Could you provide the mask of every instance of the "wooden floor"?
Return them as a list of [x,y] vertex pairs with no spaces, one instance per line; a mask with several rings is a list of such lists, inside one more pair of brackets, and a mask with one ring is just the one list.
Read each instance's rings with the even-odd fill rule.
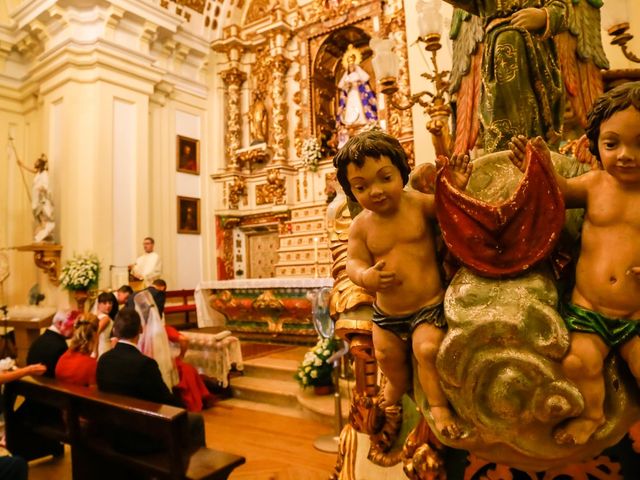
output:
[[[298,419],[238,408],[217,405],[203,413],[206,431],[207,445],[212,448],[245,456],[248,462],[231,473],[230,480],[326,480],[334,469],[336,455],[317,451],[313,446],[313,442],[318,436],[332,433],[330,427],[311,421]],[[58,460],[50,458],[30,463],[29,480],[71,480],[70,452],[67,450],[64,457]]]

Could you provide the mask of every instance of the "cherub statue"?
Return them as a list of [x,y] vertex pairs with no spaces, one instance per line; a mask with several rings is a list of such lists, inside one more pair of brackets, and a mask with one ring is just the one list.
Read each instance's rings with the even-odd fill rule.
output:
[[32,210],[36,223],[34,237],[35,242],[51,241],[55,226],[54,217],[54,210],[51,193],[49,185],[48,166],[48,159],[43,153],[36,161],[32,169],[23,164],[17,157],[16,160],[20,168],[35,174],[33,179],[31,195]]
[[[373,343],[379,365],[387,379],[381,407],[396,405],[410,386],[411,368],[408,351],[412,351],[417,361],[417,376],[428,400],[430,414],[439,433],[450,438],[459,438],[462,432],[442,390],[435,366],[435,358],[446,329],[442,305],[444,290],[437,265],[434,230],[428,219],[435,217],[435,205],[433,195],[403,191],[410,170],[404,150],[398,140],[380,131],[370,130],[354,136],[344,145],[334,159],[338,179],[346,194],[362,206],[363,210],[354,220],[350,228],[346,269],[350,279],[356,284],[375,294],[373,322]],[[456,188],[464,189],[471,172],[468,157],[454,158],[445,167],[454,179]]]
[[[585,444],[605,422],[605,382],[603,371],[605,359],[614,348],[628,364],[636,382],[640,380],[640,245],[637,241],[640,231],[640,150],[636,141],[640,134],[640,81],[619,86],[597,99],[590,113],[587,132],[592,152],[602,164],[602,168],[571,179],[555,174],[560,188],[569,206],[586,208],[581,241],[581,249],[576,268],[576,279],[570,301],[563,308],[564,317],[571,335],[570,349],[563,361],[563,371],[578,387],[585,401],[584,411],[557,429],[555,437],[560,444]],[[512,156],[515,165],[525,170],[527,140],[521,136],[513,139]],[[551,161],[544,141],[539,137],[533,141],[536,147],[547,152],[541,157],[546,161]]]

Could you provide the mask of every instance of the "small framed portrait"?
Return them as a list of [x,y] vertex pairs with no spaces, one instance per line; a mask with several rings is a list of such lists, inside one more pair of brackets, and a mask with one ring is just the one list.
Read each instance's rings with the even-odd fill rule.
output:
[[178,196],[177,201],[177,232],[184,234],[200,234],[200,199],[198,198],[184,197]]
[[191,174],[198,175],[200,170],[199,149],[199,140],[177,135],[177,148],[176,152],[177,162],[177,171]]

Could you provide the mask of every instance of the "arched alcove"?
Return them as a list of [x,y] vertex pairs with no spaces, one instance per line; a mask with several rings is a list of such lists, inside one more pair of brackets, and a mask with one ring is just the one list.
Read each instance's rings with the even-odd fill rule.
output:
[[375,77],[371,63],[372,51],[368,44],[372,36],[360,28],[352,25],[341,28],[330,33],[322,43],[315,57],[311,62],[312,67],[311,76],[311,106],[312,130],[315,135],[321,137],[327,132],[332,132],[335,128],[335,121],[337,113],[338,95],[337,83],[342,76],[345,69],[342,63],[342,59],[350,43],[361,52],[362,58],[360,65],[371,77],[370,84],[375,86]]

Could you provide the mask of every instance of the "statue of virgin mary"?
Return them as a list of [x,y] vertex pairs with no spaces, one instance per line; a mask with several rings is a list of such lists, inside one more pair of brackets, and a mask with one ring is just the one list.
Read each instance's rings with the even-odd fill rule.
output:
[[338,83],[339,95],[339,105],[337,119],[337,123],[346,126],[350,126],[363,125],[377,121],[377,108],[376,97],[369,84],[369,75],[359,65],[362,58],[361,52],[351,44],[350,44],[342,58],[342,63],[345,69],[345,71]]

